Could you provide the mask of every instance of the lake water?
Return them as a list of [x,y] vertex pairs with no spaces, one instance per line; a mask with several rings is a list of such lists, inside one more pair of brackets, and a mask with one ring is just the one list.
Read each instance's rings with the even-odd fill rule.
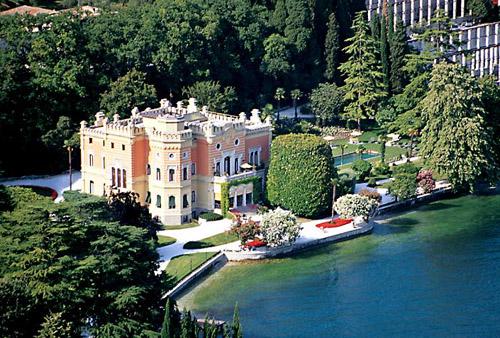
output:
[[376,225],[373,234],[309,251],[289,258],[251,263],[231,263],[207,278],[179,300],[180,307],[188,307],[201,318],[207,312],[218,319],[228,320],[232,318],[234,305],[237,301],[245,337],[343,337],[350,336],[373,337],[420,337],[424,336],[455,337],[500,337],[500,200],[500,195],[488,196],[470,196],[436,202]]

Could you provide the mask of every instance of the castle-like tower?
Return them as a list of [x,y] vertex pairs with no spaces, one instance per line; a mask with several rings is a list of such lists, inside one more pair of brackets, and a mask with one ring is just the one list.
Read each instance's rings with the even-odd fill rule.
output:
[[[117,114],[112,122],[101,112],[97,113],[94,125],[90,126],[83,120],[80,131],[81,143],[83,192],[102,196],[110,189],[138,192],[141,203],[148,205],[152,215],[158,217],[165,225],[176,225],[191,221],[202,212],[220,209],[223,198],[221,186],[225,183],[232,182],[228,194],[229,207],[245,206],[252,203],[256,189],[254,182],[262,184],[269,159],[272,127],[270,119],[262,122],[259,110],[253,110],[249,120],[244,112],[239,117],[211,112],[205,106],[200,112],[195,99],[191,98],[186,109],[180,101],[174,108],[167,99],[160,100],[160,108],[141,111],[134,107],[129,118],[120,120]],[[260,177],[259,181],[245,179],[249,177]],[[250,164],[247,170],[240,167],[245,163]]]

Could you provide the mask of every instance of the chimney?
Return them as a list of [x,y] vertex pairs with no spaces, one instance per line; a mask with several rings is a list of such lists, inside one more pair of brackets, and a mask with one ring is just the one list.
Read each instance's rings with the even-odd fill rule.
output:
[[138,108],[139,107],[134,107],[131,112],[131,117],[133,118],[137,117],[135,116],[138,115],[140,112]]
[[202,112],[204,113],[208,113],[208,106],[204,105],[202,108]]
[[105,114],[102,112],[98,112],[97,114],[96,112],[95,118],[96,118],[95,122],[95,126],[99,126],[99,127],[103,125],[103,121]]
[[183,105],[184,105],[182,101],[178,101],[177,104],[177,109],[179,110],[178,113],[180,113],[180,109],[181,110],[183,109]]
[[239,117],[240,121],[245,122],[247,118],[246,115],[246,113],[245,112],[241,112],[239,115]]
[[119,114],[114,114],[113,116],[113,120],[115,123],[119,121],[119,116],[120,118]]
[[189,113],[193,113],[198,111],[197,104],[197,100],[194,98],[190,98],[189,101],[188,108],[187,106],[188,112]]
[[260,112],[258,109],[254,109],[251,111],[251,115],[250,122],[257,124],[261,123]]
[[170,106],[172,105],[170,104],[169,100],[164,98],[160,100],[160,107],[165,109],[169,107]]

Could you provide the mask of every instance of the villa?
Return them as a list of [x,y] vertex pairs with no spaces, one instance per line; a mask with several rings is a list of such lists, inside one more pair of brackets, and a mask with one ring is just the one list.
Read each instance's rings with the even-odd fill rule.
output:
[[137,107],[132,110],[130,118],[120,119],[117,113],[110,122],[101,111],[97,113],[94,125],[90,126],[83,120],[80,128],[82,177],[83,192],[96,195],[105,195],[108,189],[138,192],[140,202],[148,206],[151,214],[165,224],[176,225],[189,222],[203,212],[216,211],[224,213],[227,209],[252,204],[259,196],[269,161],[272,126],[270,117],[262,121],[258,109],[252,110],[250,118],[243,112],[236,116],[210,112],[206,106],[198,110],[196,99],[191,98],[186,109],[180,101],[175,108],[167,99],[161,99],[159,108],[140,111]]

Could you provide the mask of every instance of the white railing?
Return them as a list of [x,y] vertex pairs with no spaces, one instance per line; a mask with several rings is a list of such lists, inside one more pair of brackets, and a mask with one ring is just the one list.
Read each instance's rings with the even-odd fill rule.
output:
[[230,176],[214,176],[214,183],[222,183],[239,180],[244,178],[251,177],[256,175],[256,170],[251,170],[253,171],[244,172],[236,174],[234,174]]

